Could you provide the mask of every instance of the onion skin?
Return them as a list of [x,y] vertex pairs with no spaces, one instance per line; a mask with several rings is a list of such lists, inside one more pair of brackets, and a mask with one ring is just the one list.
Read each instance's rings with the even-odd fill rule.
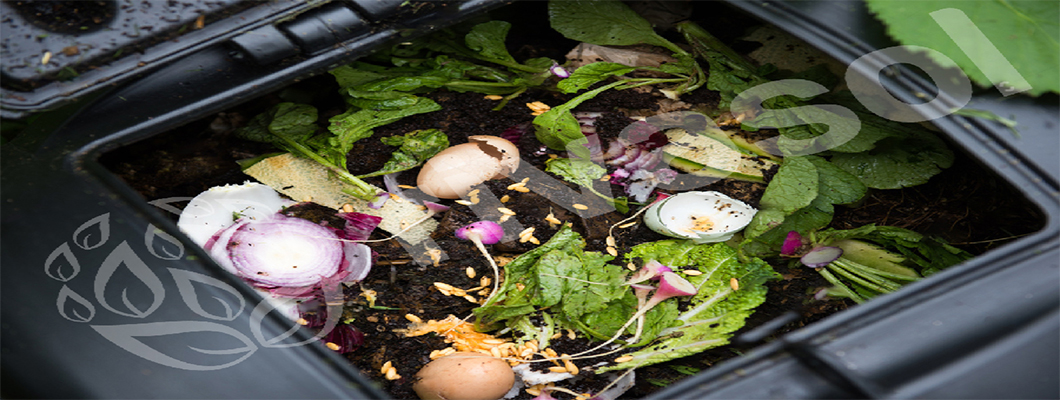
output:
[[[363,240],[368,236],[382,218],[356,213],[338,214],[347,220],[345,230],[337,230],[321,226],[300,218],[290,217],[277,213],[271,217],[261,220],[240,219],[233,225],[214,235],[204,247],[215,261],[228,271],[241,277],[254,287],[266,290],[274,296],[292,298],[313,298],[325,282],[352,282],[362,280],[372,268],[372,252],[365,244],[339,240]],[[267,245],[265,251],[276,251],[275,242],[291,239],[290,245],[306,246],[314,249],[294,251],[315,251],[322,253],[297,260],[315,261],[297,268],[272,270],[270,255],[254,248],[254,244]]]
[[307,286],[318,282],[321,277],[331,276],[338,271],[343,258],[343,246],[334,233],[326,228],[303,219],[287,217],[278,214],[271,219],[243,225],[234,233],[224,249],[239,275],[269,286]]

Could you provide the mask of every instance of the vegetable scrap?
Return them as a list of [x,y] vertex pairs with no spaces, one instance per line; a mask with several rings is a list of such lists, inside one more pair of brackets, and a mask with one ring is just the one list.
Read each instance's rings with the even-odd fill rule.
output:
[[[284,207],[292,205],[270,188],[255,182],[237,186],[229,185],[212,188],[193,198],[178,220],[178,227],[204,248],[216,263],[257,290],[285,316],[308,327],[320,329],[326,347],[339,352],[351,352],[363,341],[363,334],[350,325],[336,323],[343,309],[331,305],[336,296],[341,296],[341,284],[352,285],[366,277],[372,266],[371,248],[358,242],[366,239],[379,223],[380,218],[357,213],[340,213],[336,215],[344,221],[344,229],[337,229],[283,214]],[[325,299],[323,307],[317,298]]]
[[[300,310],[326,287],[359,282],[372,267],[373,249],[385,251],[396,236],[418,247],[408,251],[419,265],[459,266],[458,273],[423,284],[468,311],[469,318],[424,319],[398,304],[409,324],[405,338],[435,334],[451,346],[431,349],[428,364],[407,380],[389,359],[375,371],[393,385],[411,386],[420,398],[498,398],[521,391],[545,399],[562,392],[579,398],[616,398],[634,384],[633,370],[724,346],[766,299],[767,283],[782,278],[769,263],[787,259],[811,268],[832,285],[825,294],[864,302],[971,256],[932,238],[898,228],[869,225],[847,231],[828,228],[837,207],[858,203],[870,191],[919,185],[952,163],[953,153],[930,131],[884,121],[851,102],[849,93],[835,92],[813,99],[782,96],[762,100],[760,110],[729,110],[742,92],[770,82],[768,69],[751,64],[693,21],[676,23],[680,45],[654,32],[652,25],[622,2],[549,1],[552,28],[579,43],[567,61],[538,57],[519,61],[505,47],[510,23],[493,21],[446,30],[332,70],[345,105],[323,122],[314,106],[284,101],[250,120],[236,135],[247,140],[268,143],[288,154],[248,161],[245,172],[294,199],[308,199],[340,211],[347,228],[335,229],[283,213],[292,202],[256,183],[240,189],[262,196],[220,215],[196,215],[237,190],[231,187],[213,189],[188,205],[183,229],[223,267],[269,295],[295,319],[302,318],[310,328],[325,330],[333,310]],[[476,94],[473,100],[503,111],[510,100],[540,99],[516,108],[523,121],[495,135],[454,135],[465,122],[448,120],[430,128],[377,135],[373,130],[420,125],[410,122],[442,109],[442,92]],[[841,102],[865,121],[858,136],[820,153],[822,124],[779,125],[780,120],[818,121],[799,111],[780,116],[766,110],[800,110],[812,100]],[[583,106],[613,94],[652,93],[660,110],[585,111]],[[381,168],[358,176],[350,172],[346,161],[369,139],[375,137],[392,151]],[[356,347],[358,332],[343,324],[327,333],[325,346],[344,353]],[[475,253],[451,237],[472,242],[493,272],[479,278],[473,256],[445,264],[450,250]],[[611,383],[588,394],[556,384],[606,375]],[[676,105],[706,90],[720,97],[720,104]],[[735,196],[732,185],[716,185],[719,191],[694,190],[717,182],[746,184],[754,195]],[[382,301],[377,292],[362,287],[360,295],[372,310]],[[412,268],[413,260],[397,259],[375,264],[399,268]],[[542,170],[519,170],[523,158],[535,160]],[[546,190],[559,187],[575,195],[551,198]],[[395,235],[367,240],[376,226]],[[628,126],[615,133],[616,118]],[[505,228],[517,234],[505,241]],[[355,316],[364,309],[346,307]]]

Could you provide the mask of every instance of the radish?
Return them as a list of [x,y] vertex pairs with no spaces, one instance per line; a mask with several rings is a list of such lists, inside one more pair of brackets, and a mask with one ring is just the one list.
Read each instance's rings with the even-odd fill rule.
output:
[[457,230],[454,234],[460,239],[472,241],[488,261],[494,271],[493,288],[488,298],[481,304],[488,304],[498,291],[498,283],[500,279],[499,269],[494,260],[483,244],[494,244],[500,241],[504,234],[503,228],[495,222],[491,221],[483,220],[465,226]]

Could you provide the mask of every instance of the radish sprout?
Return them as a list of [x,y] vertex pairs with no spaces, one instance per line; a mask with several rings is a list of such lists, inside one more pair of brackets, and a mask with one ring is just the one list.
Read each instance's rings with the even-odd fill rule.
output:
[[494,275],[493,284],[493,288],[488,298],[481,304],[488,304],[498,291],[498,283],[500,279],[499,269],[494,260],[483,244],[494,244],[500,241],[504,234],[503,228],[495,222],[483,220],[465,226],[457,230],[454,234],[460,239],[472,241],[488,261],[492,268]]

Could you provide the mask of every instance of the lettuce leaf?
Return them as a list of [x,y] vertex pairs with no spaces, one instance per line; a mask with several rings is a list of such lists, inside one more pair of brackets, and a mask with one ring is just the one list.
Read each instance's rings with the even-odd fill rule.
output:
[[[504,267],[506,279],[490,302],[474,310],[477,325],[487,330],[498,328],[502,325],[524,332],[542,332],[556,330],[552,325],[535,328],[527,326],[529,320],[535,320],[535,315],[554,320],[563,327],[577,329],[588,335],[610,337],[633,312],[623,313],[616,326],[612,321],[601,320],[598,314],[616,308],[623,308],[631,298],[635,307],[636,300],[628,286],[624,285],[626,270],[620,266],[607,264],[614,257],[600,253],[583,251],[584,240],[569,227],[564,227],[547,242],[537,248],[519,256]],[[547,342],[536,335],[539,339],[539,345],[544,347]]]
[[[698,293],[663,328],[658,330],[658,340],[649,346],[630,354],[633,360],[596,369],[597,373],[615,370],[639,367],[667,361],[698,353],[708,349],[728,344],[733,333],[744,325],[746,319],[765,299],[767,289],[764,284],[768,281],[780,277],[768,264],[757,258],[744,263],[738,260],[736,250],[723,243],[698,245],[686,240],[666,240],[634,246],[627,255],[628,259],[638,258],[645,261],[654,259],[664,264],[685,269],[695,269],[704,273],[699,276],[689,276],[688,280],[698,288]],[[738,280],[738,289],[734,290],[730,284],[732,277]]]
[[413,131],[401,136],[384,137],[380,139],[384,144],[392,146],[400,146],[398,150],[391,154],[390,158],[379,171],[359,176],[362,178],[383,175],[410,169],[420,165],[441,151],[449,147],[448,137],[444,132],[435,129]]

